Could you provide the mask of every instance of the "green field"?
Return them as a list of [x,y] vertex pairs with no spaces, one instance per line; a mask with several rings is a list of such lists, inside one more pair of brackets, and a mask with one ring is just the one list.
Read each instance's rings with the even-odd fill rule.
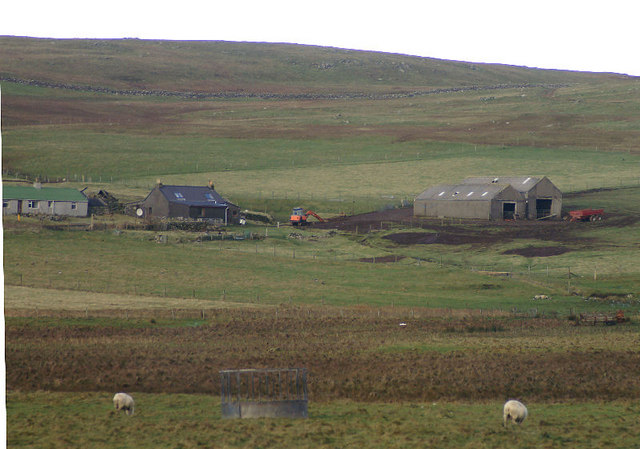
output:
[[[530,407],[530,417],[521,428],[503,429],[501,423],[501,403],[460,404],[435,402],[408,404],[359,404],[348,401],[311,405],[309,420],[266,419],[252,420],[221,420],[219,404],[215,397],[203,395],[154,395],[142,394],[137,397],[139,412],[131,418],[116,414],[111,408],[111,395],[102,393],[71,394],[38,392],[9,394],[7,443],[11,447],[107,447],[138,448],[175,447],[263,448],[274,447],[326,448],[343,447],[393,448],[429,447],[448,448],[495,448],[508,446],[515,448],[546,447],[635,448],[640,437],[638,430],[638,404],[630,402],[540,404]],[[51,421],[58,423],[53,429],[50,425]]]
[[[640,224],[640,80],[624,76],[531,69],[302,46],[212,42],[53,40],[0,37],[3,182],[23,183],[38,180],[95,193],[103,188],[123,202],[142,200],[156,183],[202,185],[212,180],[217,191],[244,209],[269,214],[275,221],[199,231],[165,230],[120,214],[57,221],[39,217],[3,217],[3,242],[7,399],[7,443],[11,447],[279,447],[482,448],[505,447],[637,448],[638,444],[640,269],[637,259]],[[446,219],[416,220],[407,208],[419,193],[432,185],[483,175],[545,175],[564,192],[563,209],[605,208],[606,219],[595,223],[544,222],[488,223]],[[219,369],[306,366],[311,374],[309,420],[222,420],[220,414]],[[298,205],[347,223],[298,229],[287,225],[290,210]],[[502,429],[501,405],[512,396],[527,403],[531,415],[520,428]],[[139,407],[131,419],[112,410],[111,396],[122,389],[133,393]],[[614,314],[620,310],[626,321],[613,326],[576,325],[580,314]],[[426,243],[434,234],[444,238],[440,243]],[[541,293],[550,300],[532,300]]]

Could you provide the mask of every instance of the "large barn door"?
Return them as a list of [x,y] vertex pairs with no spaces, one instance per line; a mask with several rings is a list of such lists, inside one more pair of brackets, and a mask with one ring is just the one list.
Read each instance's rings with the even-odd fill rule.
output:
[[536,218],[540,218],[547,217],[551,215],[552,205],[552,199],[536,199]]
[[506,220],[513,220],[515,217],[516,203],[505,202],[504,204],[503,202],[503,219]]

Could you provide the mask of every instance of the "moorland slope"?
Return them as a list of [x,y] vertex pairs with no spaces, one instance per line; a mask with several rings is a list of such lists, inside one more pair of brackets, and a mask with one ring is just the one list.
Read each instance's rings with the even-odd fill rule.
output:
[[404,55],[289,44],[207,41],[51,39],[0,37],[0,79],[25,82],[48,86],[88,87],[107,92],[151,92],[244,95],[271,95],[313,94],[320,95],[402,93],[475,86],[487,86],[600,82],[629,78],[623,75],[534,69],[507,65],[460,62]]

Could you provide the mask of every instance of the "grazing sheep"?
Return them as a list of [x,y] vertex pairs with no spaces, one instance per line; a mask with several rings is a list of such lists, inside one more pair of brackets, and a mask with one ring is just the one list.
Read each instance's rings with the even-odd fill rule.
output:
[[533,300],[550,300],[551,298],[547,295],[535,295],[533,298]]
[[506,428],[508,422],[512,421],[520,425],[528,416],[528,412],[526,406],[520,402],[516,400],[510,400],[505,403],[504,407],[503,418],[503,424]]
[[125,411],[127,415],[133,415],[134,413],[135,404],[133,398],[129,395],[125,393],[121,392],[114,395],[113,400],[114,406],[116,410],[121,410]]

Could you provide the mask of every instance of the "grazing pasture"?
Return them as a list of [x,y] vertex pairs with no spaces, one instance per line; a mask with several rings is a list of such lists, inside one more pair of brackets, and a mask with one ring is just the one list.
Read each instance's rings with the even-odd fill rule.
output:
[[162,394],[138,394],[140,408],[134,417],[121,416],[113,411],[109,393],[11,392],[8,397],[8,421],[7,442],[10,447],[103,447],[140,448],[173,447],[262,448],[273,447],[328,448],[352,446],[385,449],[435,447],[446,449],[510,447],[516,449],[536,447],[608,448],[635,449],[640,438],[638,418],[640,411],[637,402],[620,401],[537,404],[531,407],[528,421],[517,429],[503,429],[501,421],[501,401],[474,403],[376,403],[362,404],[346,400],[310,405],[310,418],[305,420],[267,419],[245,420],[221,420],[219,399],[208,395]]

